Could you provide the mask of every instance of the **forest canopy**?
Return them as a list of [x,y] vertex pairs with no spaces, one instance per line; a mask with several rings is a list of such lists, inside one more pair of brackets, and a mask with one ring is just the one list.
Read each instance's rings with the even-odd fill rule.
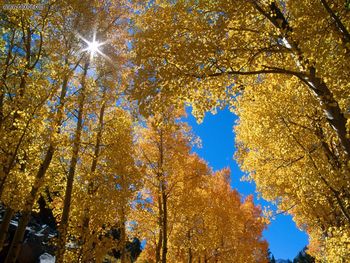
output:
[[[254,181],[262,197],[277,204],[281,211],[291,214],[299,227],[309,233],[310,243],[307,252],[321,262],[346,262],[350,257],[350,80],[350,12],[348,0],[287,0],[281,1],[259,0],[171,0],[140,1],[118,0],[58,1],[44,0],[23,4],[12,0],[2,4],[0,12],[0,70],[1,78],[0,105],[0,196],[1,214],[0,237],[0,259],[7,263],[21,261],[33,238],[40,244],[40,251],[54,254],[57,262],[184,262],[268,262],[268,244],[261,236],[269,221],[251,195],[243,199],[231,185],[229,168],[215,171],[191,149],[198,141],[188,125],[181,120],[186,106],[190,106],[200,123],[207,111],[228,108],[240,118],[234,129],[236,136],[236,159],[248,180]],[[145,244],[141,253],[141,240]],[[39,258],[33,254],[33,262]]]

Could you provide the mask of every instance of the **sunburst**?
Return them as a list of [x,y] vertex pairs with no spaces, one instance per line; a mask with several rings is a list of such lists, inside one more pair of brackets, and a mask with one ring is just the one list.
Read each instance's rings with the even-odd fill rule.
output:
[[92,41],[90,41],[86,39],[79,34],[78,33],[78,37],[84,41],[86,43],[87,47],[83,49],[82,48],[82,52],[86,52],[85,51],[90,53],[90,60],[91,60],[98,54],[107,59],[109,58],[102,52],[100,48],[107,43],[107,41],[101,42],[97,40],[96,39],[96,32],[94,32]]

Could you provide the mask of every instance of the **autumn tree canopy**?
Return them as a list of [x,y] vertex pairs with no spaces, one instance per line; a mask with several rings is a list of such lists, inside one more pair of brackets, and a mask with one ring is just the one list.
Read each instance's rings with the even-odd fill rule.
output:
[[132,92],[144,112],[162,108],[165,103],[180,105],[192,105],[194,113],[200,120],[207,111],[228,106],[241,118],[236,128],[237,136],[237,158],[243,168],[256,183],[263,196],[269,200],[276,200],[280,208],[291,213],[300,226],[310,234],[311,240],[310,252],[320,260],[340,262],[349,258],[349,169],[350,140],[349,135],[349,60],[350,30],[349,7],[346,1],[311,0],[307,1],[280,1],[248,0],[224,1],[155,1],[153,5],[140,7],[141,15],[136,18],[138,29],[135,34],[135,48],[136,80]]
[[[233,0],[121,1],[111,0],[65,1],[32,1],[31,5],[23,6],[13,2],[1,7],[0,24],[0,198],[1,204],[0,247],[6,263],[15,262],[19,256],[34,213],[41,207],[36,202],[42,199],[54,217],[56,234],[49,239],[58,262],[101,262],[115,258],[123,263],[136,261],[129,245],[136,239],[144,240],[146,245],[138,262],[267,262],[267,243],[260,238],[268,222],[250,196],[242,202],[240,194],[230,188],[230,170],[212,171],[208,164],[191,150],[196,140],[189,127],[180,120],[185,106],[191,105],[195,116],[200,121],[206,112],[228,107],[240,118],[236,126],[236,158],[248,180],[254,180],[262,196],[293,216],[299,227],[307,231],[310,237],[309,253],[320,261],[344,262],[349,258],[350,214],[350,83],[350,8],[347,0],[310,0]],[[14,233],[8,234],[15,219],[16,225]]]

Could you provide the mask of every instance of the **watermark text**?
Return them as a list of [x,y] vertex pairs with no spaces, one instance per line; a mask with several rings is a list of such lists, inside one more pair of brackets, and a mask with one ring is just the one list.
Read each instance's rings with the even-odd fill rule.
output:
[[42,10],[44,9],[44,5],[42,4],[5,4],[1,7],[5,10],[34,10],[32,11]]

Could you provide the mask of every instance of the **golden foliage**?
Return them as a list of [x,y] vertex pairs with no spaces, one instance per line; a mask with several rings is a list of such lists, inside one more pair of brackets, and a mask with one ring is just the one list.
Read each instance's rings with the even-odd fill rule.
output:
[[138,30],[135,35],[135,62],[138,66],[133,94],[145,112],[163,107],[164,101],[176,105],[189,104],[193,106],[193,111],[200,121],[205,112],[228,106],[241,118],[236,129],[238,150],[237,157],[243,168],[256,183],[259,190],[267,200],[278,200],[279,207],[291,213],[300,227],[306,229],[310,235],[313,254],[320,260],[339,262],[347,258],[347,230],[350,222],[349,191],[350,148],[349,127],[349,50],[350,36],[349,12],[343,1],[312,0],[308,1],[272,1],[244,0],[224,1],[157,1],[151,6],[147,6],[137,18]]
[[207,262],[266,262],[267,243],[261,240],[262,232],[266,226],[266,222],[262,217],[260,208],[253,204],[252,197],[248,197],[242,204],[240,194],[231,189],[229,180],[230,172],[228,168],[214,173],[210,170],[205,162],[195,154],[191,154],[189,145],[192,139],[188,135],[188,128],[182,124],[173,120],[166,114],[161,117],[162,123],[156,123],[157,117],[148,119],[147,126],[140,131],[139,145],[140,157],[145,169],[144,183],[142,192],[143,198],[135,214],[136,227],[134,231],[142,238],[147,240],[147,245],[138,262],[165,262],[164,257],[170,262],[194,262],[198,260],[203,260]]

